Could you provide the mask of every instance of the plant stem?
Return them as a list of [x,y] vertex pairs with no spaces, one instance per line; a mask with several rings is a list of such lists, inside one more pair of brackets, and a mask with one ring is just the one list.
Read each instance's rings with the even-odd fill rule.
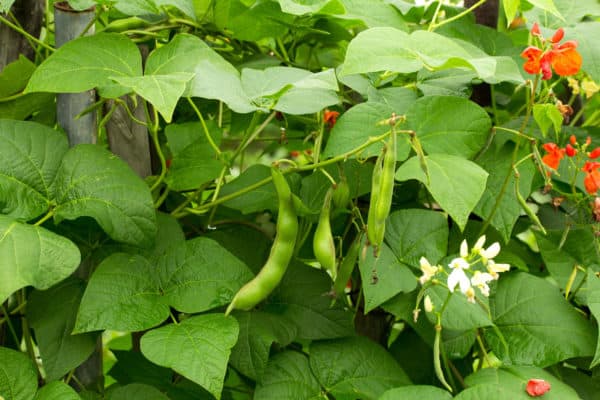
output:
[[[318,163],[292,168],[291,168],[282,172],[285,174],[292,172],[308,171],[320,168],[346,160],[354,155],[358,154],[371,145],[384,139],[391,133],[389,131],[381,135],[373,137],[371,137],[363,144],[345,153]],[[217,205],[228,201],[250,192],[272,181],[272,177],[268,177],[263,179],[238,191],[234,192],[192,209],[186,207],[186,211],[195,214],[203,214],[209,209]]]
[[49,219],[53,217],[54,213],[54,209],[50,209],[43,217],[34,224],[34,226],[39,226]]
[[191,98],[187,97],[188,102],[195,112],[199,119],[208,142],[215,152],[218,158],[220,158],[222,154],[221,150],[219,148],[214,141],[209,131],[201,112]]
[[30,40],[43,47],[47,50],[54,52],[56,49],[48,45],[42,41],[36,38],[21,28],[0,15],[0,21],[12,29],[16,31]]
[[159,158],[160,163],[161,167],[161,171],[159,176],[150,189],[151,192],[158,188],[163,181],[166,175],[167,170],[166,165],[166,161],[160,145],[158,134],[159,126],[159,117],[156,108],[152,107],[153,118],[150,117],[150,111],[147,103],[145,103],[146,113],[148,121],[153,123],[148,123],[148,128],[151,134],[156,151]]
[[[439,27],[459,19],[468,14],[486,2],[486,0],[481,0],[474,5],[458,14],[443,21],[437,24],[435,22],[435,17],[437,17],[437,10],[434,18],[428,30],[431,31]],[[440,8],[441,2],[438,5],[438,9]]]

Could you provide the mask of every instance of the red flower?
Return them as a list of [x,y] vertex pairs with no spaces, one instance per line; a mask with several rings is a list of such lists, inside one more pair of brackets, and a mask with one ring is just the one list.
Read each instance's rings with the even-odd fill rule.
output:
[[570,157],[572,157],[576,155],[577,154],[577,150],[574,148],[573,148],[571,144],[567,144],[565,148],[566,155]]
[[597,170],[600,168],[600,162],[591,162],[587,161],[582,169],[586,174],[584,178],[584,184],[586,191],[590,194],[595,194],[600,188],[600,171]]
[[591,151],[588,155],[590,159],[595,159],[599,157],[600,157],[600,147],[598,147]]
[[[582,56],[576,51],[577,41],[567,41],[562,44],[557,43],[564,37],[564,30],[560,27],[550,40],[551,48],[547,50],[543,50],[535,46],[529,46],[521,53],[521,57],[527,60],[524,65],[524,70],[530,74],[537,74],[542,73],[542,79],[547,80],[552,77],[552,69],[560,76],[567,76],[576,74],[580,70],[582,63]],[[541,37],[536,23],[531,32],[533,35]]]
[[550,384],[546,381],[542,379],[530,379],[527,383],[526,390],[529,396],[534,397],[542,396],[551,389]]
[[554,143],[547,143],[542,146],[547,153],[542,158],[543,163],[554,170],[558,169],[560,162],[564,157],[565,153],[565,149],[561,149]]
[[331,111],[327,109],[326,109],[324,113],[324,122],[329,125],[330,130],[334,126],[340,113],[336,111]]

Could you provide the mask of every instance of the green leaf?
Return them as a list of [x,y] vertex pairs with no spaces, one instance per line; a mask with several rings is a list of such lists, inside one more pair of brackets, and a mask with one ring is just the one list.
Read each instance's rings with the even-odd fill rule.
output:
[[405,181],[411,179],[416,179],[425,185],[437,203],[449,214],[463,231],[469,215],[480,199],[485,189],[488,174],[480,167],[474,163],[459,157],[445,154],[432,154],[425,157],[428,175],[425,173],[418,157],[413,157],[400,166],[394,178],[399,181]]
[[0,12],[3,13],[8,13],[8,12],[10,9],[15,0],[0,0]]
[[424,96],[449,96],[469,98],[471,91],[471,86],[473,81],[477,76],[473,71],[469,70],[456,68],[457,69],[451,69],[436,71],[420,70],[417,74],[417,88],[422,92]]
[[547,136],[548,130],[552,125],[556,134],[558,134],[561,130],[563,119],[562,115],[554,104],[536,104],[533,108],[533,115],[535,120],[544,136]]
[[65,136],[43,125],[32,122],[7,120],[0,120],[0,157],[3,161],[0,165],[0,212],[19,219],[29,220],[38,216],[47,211],[53,195],[54,179],[62,158],[68,149],[68,143]]
[[[224,202],[223,205],[240,211],[245,214],[255,213],[267,209],[276,210],[278,202],[276,192],[272,182],[267,183],[247,193]],[[270,168],[259,164],[255,164],[242,173],[239,177],[223,186],[220,197],[224,197],[270,177],[271,175]]]
[[140,53],[135,44],[124,35],[115,33],[100,33],[90,36],[84,36],[69,42],[62,46],[42,63],[33,74],[25,90],[26,93],[35,92],[78,93],[94,88],[100,88],[103,97],[116,97],[128,93],[127,89],[114,84],[111,78],[142,75],[142,65]]
[[[467,297],[461,293],[457,291],[450,297],[442,315],[442,319],[441,324],[443,328],[455,331],[465,331],[493,325],[485,309],[479,304],[475,304],[468,302]],[[436,310],[440,310],[448,297],[449,289],[437,285],[427,287],[425,294],[430,296]],[[426,314],[432,324],[437,323],[435,315],[431,313]]]
[[39,289],[46,289],[66,278],[76,269],[80,261],[80,254],[78,248],[68,239],[51,232],[44,228],[24,224],[0,214],[0,258],[3,264],[0,270],[0,302],[6,300],[12,293],[21,288],[31,285]]
[[172,190],[180,191],[197,189],[203,184],[218,177],[224,165],[216,158],[214,149],[204,140],[200,140],[191,144],[174,156],[166,180],[167,183]]
[[454,398],[462,400],[496,399],[527,400],[531,398],[525,390],[528,380],[533,378],[546,380],[551,386],[551,390],[541,397],[544,399],[567,400],[574,400],[580,398],[577,394],[574,389],[565,384],[561,379],[542,369],[537,367],[527,366],[509,366],[502,368],[484,368],[466,377],[465,382],[471,389],[466,390]]
[[169,400],[169,397],[153,386],[137,383],[130,384],[120,387],[108,392],[106,400]]
[[240,328],[239,337],[236,345],[232,349],[231,356],[229,361],[234,368],[243,374],[254,380],[261,382],[269,357],[271,346],[274,342],[283,347],[287,346],[296,337],[297,329],[294,324],[282,317],[258,311],[253,312],[234,312],[234,316],[238,322]]
[[[596,39],[600,34],[600,22],[595,21],[591,22],[578,23],[575,27],[567,29],[568,38],[576,39],[578,43],[578,50],[582,56],[583,61],[582,70],[588,73],[595,82],[600,82],[600,45]],[[589,7],[598,7],[598,4],[594,4]]]
[[97,340],[97,334],[86,334],[72,335],[78,310],[85,286],[83,282],[75,279],[68,279],[45,291],[33,291],[28,300],[27,317],[35,333],[47,381],[57,380],[85,361],[95,349]]
[[241,286],[253,277],[247,266],[218,243],[208,238],[199,237],[168,249],[166,253],[157,262],[161,290],[168,304],[180,311],[187,313],[195,313],[209,310],[229,303]]
[[55,95],[50,93],[32,93],[14,98],[13,100],[0,102],[0,119],[25,120],[35,115],[32,121],[53,123],[55,120]]
[[107,234],[114,240],[133,245],[151,246],[156,236],[156,215],[151,195],[148,186],[123,161],[99,146],[82,144],[70,149],[64,157],[56,176],[56,197],[57,205],[54,219],[58,223],[64,219],[70,220],[85,216],[93,217]]
[[194,5],[195,1],[193,0],[154,0],[155,4],[159,7],[164,6],[171,6],[176,8],[186,15],[190,17],[195,20],[196,18],[194,9]]
[[22,54],[20,54],[18,59],[6,65],[0,72],[0,98],[8,97],[21,91],[26,87],[28,81],[35,70],[36,65]]
[[343,4],[340,0],[278,0],[282,11],[289,14],[300,15],[311,13],[323,13],[325,12],[333,14],[343,14],[345,11]]
[[394,359],[384,348],[364,337],[360,337],[314,342],[310,345],[310,366],[322,386],[330,393],[338,399],[351,399],[360,398],[365,400],[376,399],[386,391],[395,387],[410,384],[410,380],[402,369]]
[[[597,240],[592,230],[588,228],[572,228],[566,234],[563,229],[557,230],[549,230],[546,236],[537,231],[534,231],[536,241],[539,247],[543,261],[550,274],[557,282],[560,288],[565,288],[570,280],[573,269],[576,265],[592,267],[593,266],[600,266],[600,251],[596,245]],[[583,274],[577,274],[576,278],[571,284],[572,287],[576,287],[583,281]]]
[[7,400],[30,400],[34,397],[37,390],[37,371],[29,358],[24,354],[20,352],[3,347],[0,347],[0,396],[2,396]]
[[353,313],[348,311],[338,302],[335,306],[331,307],[331,298],[327,295],[331,290],[331,278],[324,272],[300,263],[291,263],[282,281],[271,297],[265,310],[285,316],[289,320],[294,322],[298,329],[297,340],[315,340],[355,335],[352,322]]
[[231,31],[233,38],[245,41],[258,41],[262,39],[280,37],[288,31],[288,27],[293,27],[295,19],[293,15],[286,14],[281,11],[279,4],[275,1],[266,1],[256,2],[244,0],[230,0],[220,4],[215,4],[216,24],[219,29]]
[[165,75],[158,75],[154,74],[142,76],[128,77],[113,77],[112,79],[119,84],[132,89],[136,93],[152,104],[163,117],[167,123],[171,122],[173,113],[179,99],[186,89],[187,83],[192,79],[194,75],[190,73],[180,73],[182,72]]
[[[240,260],[236,258],[215,241],[205,238],[198,238],[170,246],[158,259],[147,259],[139,255],[116,253],[105,259],[98,267],[92,276],[82,300],[75,330],[79,332],[107,329],[126,331],[138,331],[153,327],[164,321],[169,315],[169,307],[188,313],[202,312],[229,303],[241,285],[252,278],[251,272]],[[115,286],[115,279],[119,284]]]
[[[375,102],[361,103],[351,108],[338,119],[330,134],[329,139],[323,153],[323,157],[331,157],[340,155],[352,150],[368,141],[370,137],[382,135],[390,130],[389,124],[377,124],[382,121],[390,118],[395,111],[399,116],[406,111],[393,108],[387,104]],[[405,160],[410,151],[410,143],[405,135],[399,135],[397,147],[397,160]],[[377,142],[366,148],[359,156],[363,157],[377,156],[383,148],[383,142]]]
[[400,262],[410,265],[416,268],[420,266],[420,258],[424,256],[434,265],[447,254],[447,245],[449,232],[448,227],[447,217],[440,212],[421,209],[407,209],[394,212],[387,219],[385,234],[385,241]]
[[491,84],[507,81],[518,83],[523,81],[515,62],[507,57],[501,57],[489,56],[474,46],[466,44],[433,32],[418,30],[410,34],[394,28],[384,27],[369,29],[360,33],[350,42],[341,74],[341,76],[362,73],[389,71],[404,74],[416,72],[424,68],[436,70],[461,67],[474,70],[479,78]]
[[306,356],[298,352],[288,350],[277,354],[270,359],[263,375],[262,379],[258,381],[254,396],[254,400],[276,400],[287,398],[298,400],[316,400],[322,398],[319,383],[313,374]]
[[281,67],[277,66],[259,70],[247,68],[242,70],[241,81],[242,86],[251,103],[259,109],[269,110],[273,109],[290,114],[305,114],[317,112],[328,106],[340,103],[337,95],[338,85],[333,68],[328,70],[313,74],[309,71],[292,67]]
[[372,87],[368,87],[368,102],[383,103],[389,106],[396,114],[401,115],[417,100],[417,95],[416,91],[401,87],[387,87],[380,89],[376,89]]
[[548,12],[561,19],[564,21],[563,17],[557,9],[553,0],[526,0],[530,3],[536,7]]
[[159,9],[158,9],[154,0],[117,0],[115,4],[115,8],[122,13],[126,15],[134,16],[141,15],[156,15],[160,13]]
[[145,357],[156,364],[171,368],[178,373],[203,387],[220,400],[227,364],[231,349],[237,341],[239,328],[235,319],[231,317],[226,317],[222,314],[206,314],[188,318],[176,325],[171,324],[148,332],[141,338],[141,350]]
[[506,19],[507,24],[507,28],[510,25],[515,18],[521,4],[521,0],[503,0],[502,3]]
[[[468,158],[473,157],[484,146],[490,133],[491,121],[486,111],[475,103],[467,99],[448,96],[427,96],[416,101],[406,114],[408,129],[415,131],[425,152],[429,154],[440,153]],[[437,110],[433,115],[430,110]]]
[[47,384],[42,387],[36,394],[33,400],[81,400],[81,398],[74,389],[65,383],[61,381],[55,381]]
[[82,299],[74,331],[79,332],[84,332],[107,329],[123,331],[139,331],[156,326],[169,317],[169,305],[163,298],[159,288],[157,267],[142,256],[122,253],[116,253],[106,258],[95,270],[89,282]]
[[[587,278],[587,305],[597,322],[600,321],[600,279],[592,269],[588,269]],[[591,363],[590,368],[592,368],[600,364],[600,338],[599,336],[596,346],[594,357]]]
[[[513,160],[514,146],[513,142],[505,142],[504,146],[498,149],[493,146],[478,159],[478,164],[486,170],[489,174],[487,181],[486,189],[474,210],[476,214],[486,221],[490,220],[492,225],[502,236],[505,242],[509,241],[514,226],[523,211],[518,202],[515,191],[515,182],[513,166]],[[536,170],[533,161],[520,162],[518,167],[519,175],[519,190],[524,199],[528,198]],[[524,158],[529,150],[523,149],[517,153],[517,159]]]
[[[544,280],[525,273],[517,273],[500,277],[496,291],[490,295],[490,310],[494,322],[504,338],[499,337],[495,330],[487,329],[485,333],[486,339],[496,355],[506,363],[516,365],[535,365],[541,367],[549,366],[568,358],[593,356],[597,333],[591,324],[565,300],[557,288]],[[503,345],[502,341],[506,341],[507,347]]]
[[363,0],[341,0],[346,10],[345,14],[336,15],[336,18],[361,21],[366,26],[370,28],[377,27],[391,27],[403,30],[408,31],[408,27],[402,16],[395,7],[391,5],[389,1],[385,0],[370,0],[368,12],[365,12],[365,4]]
[[452,395],[448,392],[438,387],[422,385],[412,385],[392,389],[385,392],[378,400],[395,400],[414,399],[437,400],[452,400]]
[[[359,268],[363,285],[363,291],[365,299],[364,311],[367,313],[385,302],[400,292],[409,292],[416,288],[417,284],[417,279],[412,273],[407,265],[399,261],[394,254],[386,244],[382,244],[379,253],[379,257],[374,257],[373,252],[368,250],[364,256],[359,258]],[[366,243],[366,237],[363,241]]]

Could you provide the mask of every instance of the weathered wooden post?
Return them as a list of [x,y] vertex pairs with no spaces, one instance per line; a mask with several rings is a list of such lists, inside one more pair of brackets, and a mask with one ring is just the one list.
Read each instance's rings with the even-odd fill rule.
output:
[[[91,112],[76,118],[82,112],[95,103],[95,91],[91,90],[83,93],[58,93],[57,98],[57,121],[67,134],[70,146],[85,143],[96,143],[96,131],[97,123],[96,112]],[[93,21],[95,17],[95,7],[79,12],[72,9],[67,2],[59,2],[54,4],[55,30],[55,37],[56,47],[60,47],[66,43],[79,37],[88,29],[86,34],[94,33]],[[104,386],[102,364],[102,342],[100,337],[96,345],[96,349],[85,362],[78,367],[75,372],[78,382],[88,389],[101,392]],[[85,279],[89,273],[89,266],[81,264],[76,274]]]
[[[70,146],[82,143],[96,143],[96,112],[90,112],[77,118],[76,117],[95,102],[95,91],[91,90],[81,93],[59,93],[57,96],[57,118],[59,126],[63,128],[67,134]],[[69,41],[78,38],[91,23],[95,17],[95,7],[79,12],[72,9],[67,2],[59,2],[54,4],[55,28],[55,37],[56,47],[60,47]],[[92,34],[94,31],[93,26],[88,29],[87,34]]]

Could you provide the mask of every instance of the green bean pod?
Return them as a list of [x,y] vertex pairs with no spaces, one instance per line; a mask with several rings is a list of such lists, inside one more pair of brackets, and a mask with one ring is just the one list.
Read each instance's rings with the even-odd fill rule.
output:
[[385,221],[390,213],[394,188],[395,164],[396,166],[397,153],[396,136],[394,132],[392,132],[389,139],[386,152],[384,157],[379,198],[376,210],[376,217],[379,223],[385,227]]
[[313,251],[316,258],[323,268],[329,272],[333,280],[335,280],[337,271],[336,268],[336,253],[335,246],[331,229],[330,217],[331,202],[334,188],[330,188],[327,192],[316,229],[313,238]]
[[277,168],[272,168],[272,177],[278,196],[279,211],[276,227],[277,233],[268,258],[265,264],[256,276],[239,290],[226,310],[225,315],[229,315],[233,309],[250,310],[263,300],[277,287],[285,273],[293,255],[298,229],[298,219],[293,204],[292,193],[282,173]]
[[333,287],[333,292],[337,298],[343,297],[346,284],[350,278],[356,264],[361,246],[362,240],[362,234],[359,233],[350,246],[345,256],[341,262],[338,271]]
[[348,183],[345,177],[342,177],[338,183],[336,187],[333,192],[332,200],[333,204],[336,209],[344,209],[347,207],[350,200],[350,188]]
[[379,242],[379,233],[377,225],[375,221],[376,219],[376,211],[380,193],[381,180],[383,168],[383,154],[380,154],[377,159],[373,169],[370,200],[369,207],[367,225],[367,236],[369,243],[375,243]]

